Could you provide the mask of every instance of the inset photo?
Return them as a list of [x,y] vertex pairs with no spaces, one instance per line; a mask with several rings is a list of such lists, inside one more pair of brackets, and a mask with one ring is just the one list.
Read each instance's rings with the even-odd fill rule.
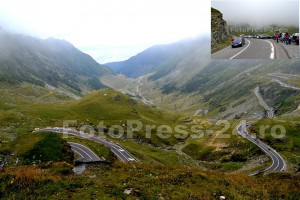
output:
[[273,1],[269,0],[251,0],[247,1],[237,0],[212,0],[211,5],[211,58],[214,59],[299,59],[299,0],[277,0]]

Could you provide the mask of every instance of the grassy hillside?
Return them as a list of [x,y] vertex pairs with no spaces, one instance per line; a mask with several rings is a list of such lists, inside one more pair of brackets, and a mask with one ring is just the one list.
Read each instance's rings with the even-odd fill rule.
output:
[[[212,171],[206,171],[195,169],[189,169],[179,166],[175,166],[165,167],[157,165],[133,164],[114,164],[111,166],[97,166],[90,168],[84,175],[62,175],[58,176],[51,168],[43,171],[36,167],[27,167],[7,168],[0,173],[0,194],[2,198],[9,199],[18,199],[42,197],[46,199],[85,199],[90,198],[94,199],[98,198],[105,199],[188,199],[217,199],[222,195],[229,199],[239,199],[243,200],[252,199],[300,199],[300,194],[298,189],[300,181],[298,175],[292,176],[285,174],[268,176],[260,178],[250,177],[246,175],[233,173],[229,174]],[[127,189],[132,191],[128,195],[123,192]]]
[[[25,85],[18,87],[14,87],[9,90],[3,92],[0,122],[3,128],[1,139],[3,143],[2,147],[3,151],[10,150],[10,140],[14,141],[15,137],[20,138],[30,138],[32,129],[52,126],[63,127],[63,120],[77,120],[75,124],[72,122],[71,126],[79,129],[82,125],[90,125],[96,135],[104,134],[108,139],[113,140],[119,143],[127,149],[140,160],[147,163],[153,163],[167,165],[180,164],[192,167],[201,166],[206,168],[219,169],[223,166],[229,165],[226,170],[233,171],[241,168],[242,163],[253,167],[251,159],[260,155],[256,153],[255,147],[248,146],[244,141],[232,133],[234,127],[226,131],[226,134],[230,134],[231,138],[227,140],[221,140],[215,139],[222,126],[216,125],[198,117],[191,119],[184,115],[174,114],[142,104],[132,99],[128,96],[110,89],[103,89],[89,94],[79,100],[70,100],[53,91],[48,91],[41,87],[30,85]],[[194,131],[192,131],[192,126],[203,126],[203,131],[213,130],[211,134],[205,134],[203,138],[193,139]],[[133,130],[133,134],[128,133],[127,120],[137,120],[141,122],[143,126],[140,130]],[[124,128],[124,133],[114,139],[108,132],[113,124]],[[157,130],[160,125],[169,126],[165,131],[162,136],[158,134]],[[175,130],[176,125],[184,126],[186,133],[181,135]],[[211,163],[201,163],[202,160],[212,162],[219,162],[218,167]],[[148,135],[146,125],[155,127]],[[205,153],[208,157],[202,157],[202,152],[207,150],[208,147],[209,151]],[[91,149],[99,152],[96,146],[92,145]],[[234,159],[243,156],[248,158],[243,160]],[[248,148],[253,148],[252,153],[248,152]],[[115,134],[119,133],[115,128],[114,130]],[[245,144],[246,145],[236,145],[236,143]],[[197,147],[194,151],[195,144]]]
[[[172,112],[188,112],[191,114],[195,112],[199,109],[205,109],[209,110],[208,116],[215,118],[226,118],[231,119],[235,117],[253,118],[263,111],[259,106],[253,91],[256,86],[267,87],[272,83],[272,77],[268,74],[275,73],[285,73],[298,75],[299,71],[299,61],[280,61],[242,60],[236,60],[228,61],[214,60],[207,63],[203,63],[198,65],[183,65],[177,68],[176,72],[170,73],[156,81],[149,80],[143,80],[140,89],[142,95],[153,100],[157,105]],[[269,97],[271,101],[276,100],[274,103],[280,112],[277,114],[281,114],[292,111],[297,106],[297,94],[294,95],[295,91],[289,92],[282,96],[278,93],[285,91],[279,84],[275,83],[272,85],[276,85],[277,94],[282,97],[282,100]],[[296,86],[297,80],[297,76],[284,81],[289,81]],[[285,103],[279,103],[284,99]],[[197,58],[190,57],[194,60]]]
[[300,91],[294,89],[281,87],[279,84],[275,83],[272,83],[262,86],[260,90],[263,96],[263,97],[270,106],[274,108],[276,116],[277,115],[281,115],[287,113],[289,113],[297,109],[299,105],[300,101]]
[[[157,159],[155,162],[164,163],[163,157],[158,156],[164,154],[166,157],[169,153],[146,145],[148,143],[154,146],[159,146],[170,145],[179,141],[174,137],[161,139],[154,133],[150,138],[146,138],[145,129],[145,125],[153,125],[157,126],[166,124],[173,128],[179,121],[180,116],[156,109],[147,106],[137,102],[128,96],[109,89],[103,89],[90,94],[79,100],[72,100],[54,91],[45,90],[44,88],[31,85],[23,85],[18,87],[16,86],[3,91],[1,95],[0,123],[2,128],[1,135],[1,140],[2,144],[1,148],[4,152],[11,149],[9,144],[17,138],[30,138],[32,134],[31,131],[38,127],[43,128],[49,126],[63,126],[63,120],[77,120],[77,124],[70,124],[79,128],[83,125],[88,125],[92,126],[96,134],[101,134],[96,131],[103,127],[105,134],[108,138],[107,132],[111,125],[118,125],[124,127],[124,134],[119,140],[123,140],[125,147],[130,147],[133,141],[139,141],[143,143],[140,146],[135,144],[134,148],[137,150],[138,148],[146,152],[143,156],[145,157],[145,161],[154,161],[150,158],[153,150],[157,152]],[[127,141],[127,120],[139,120],[144,126],[141,131],[133,131],[133,138]],[[100,127],[98,126],[100,122],[104,122]],[[174,159],[177,155],[173,152]],[[91,148],[97,151],[96,147]],[[179,162],[176,158],[175,162]]]
[[[289,170],[300,171],[300,153],[299,155],[300,141],[299,137],[300,131],[300,126],[299,121],[297,122],[282,120],[277,120],[263,119],[256,122],[251,128],[251,132],[259,138],[264,142],[271,146],[282,154],[286,160],[288,165]],[[285,131],[281,132],[279,128],[275,131],[276,126],[282,126]],[[272,133],[272,127],[274,130]]]
[[39,134],[45,134],[44,138],[36,143],[37,144],[34,144],[33,148],[22,155],[22,159],[23,158],[25,163],[28,164],[43,162],[56,161],[54,162],[61,161],[65,161],[69,163],[72,163],[74,158],[73,152],[72,152],[70,147],[67,143],[66,141],[60,139],[59,135],[55,133],[36,133]]
[[[223,125],[213,125],[204,119],[194,118],[193,124],[200,124],[207,130],[215,130],[210,134],[206,134],[201,138],[195,139],[189,138],[174,145],[171,149],[163,148],[163,142],[145,144],[136,140],[112,139],[122,145],[141,161],[139,164],[124,164],[115,162],[111,165],[101,166],[91,166],[81,175],[71,174],[72,165],[60,161],[69,158],[60,153],[64,151],[65,145],[61,146],[59,134],[35,133],[27,133],[22,127],[44,126],[48,123],[53,126],[59,125],[61,119],[68,119],[72,116],[80,122],[94,123],[99,119],[105,120],[108,124],[114,122],[123,123],[124,118],[138,119],[158,124],[163,123],[176,124],[180,118],[164,112],[142,105],[119,93],[108,89],[104,89],[91,94],[80,100],[74,101],[58,99],[56,103],[42,102],[27,99],[28,97],[20,95],[17,100],[25,103],[22,109],[15,104],[1,108],[17,115],[2,129],[1,137],[8,136],[16,132],[18,137],[10,142],[1,144],[2,154],[5,149],[11,151],[15,154],[9,158],[9,163],[14,163],[16,157],[26,161],[33,158],[25,167],[20,161],[17,166],[9,165],[0,171],[0,198],[12,199],[36,198],[40,196],[51,199],[56,198],[66,199],[71,198],[95,198],[100,197],[106,199],[116,198],[121,199],[151,199],[162,198],[183,199],[187,198],[202,199],[215,199],[222,195],[231,199],[251,199],[255,198],[270,199],[282,198],[287,199],[298,199],[300,194],[297,189],[300,183],[299,176],[286,173],[269,175],[262,177],[250,177],[246,174],[231,171],[242,170],[246,172],[265,166],[268,162],[262,165],[254,162],[261,153],[256,147],[234,134],[235,121],[225,134],[231,134],[230,138],[226,139],[218,138]],[[111,156],[107,149],[96,143],[75,137],[69,137],[67,141],[79,142],[89,147],[100,156]],[[43,155],[46,163],[50,160],[57,161],[50,164],[32,165],[30,164],[37,161],[33,155]],[[27,94],[35,94],[31,89],[37,92],[39,88],[34,86],[27,88]],[[124,194],[124,189],[133,188],[131,195]],[[244,165],[252,166],[252,170],[246,169]],[[296,134],[298,130],[294,129],[294,133],[289,132],[289,134]],[[213,170],[200,170],[199,167]],[[15,88],[9,92],[12,95]],[[134,107],[137,112],[131,112]],[[154,148],[153,144],[160,145]],[[9,129],[12,125],[16,127]]]

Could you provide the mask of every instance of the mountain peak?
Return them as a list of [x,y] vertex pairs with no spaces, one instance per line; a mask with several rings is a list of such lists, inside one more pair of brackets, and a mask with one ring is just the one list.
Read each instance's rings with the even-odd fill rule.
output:
[[110,73],[110,70],[96,62],[93,58],[75,48],[72,44],[67,41],[53,38],[43,39],[33,37],[28,35],[9,33],[8,32],[0,35],[0,70],[1,72],[0,81],[3,81],[12,83],[27,82],[42,86],[49,85],[56,87],[68,87],[71,91],[80,92],[85,88],[98,89],[105,86],[98,80],[100,76],[106,73]]

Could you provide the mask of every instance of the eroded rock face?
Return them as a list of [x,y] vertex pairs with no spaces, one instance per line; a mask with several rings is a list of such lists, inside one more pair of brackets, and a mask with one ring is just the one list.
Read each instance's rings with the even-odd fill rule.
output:
[[211,8],[211,44],[219,43],[222,40],[228,37],[229,37],[229,33],[227,24],[225,20],[223,18],[223,14],[219,11],[213,8]]

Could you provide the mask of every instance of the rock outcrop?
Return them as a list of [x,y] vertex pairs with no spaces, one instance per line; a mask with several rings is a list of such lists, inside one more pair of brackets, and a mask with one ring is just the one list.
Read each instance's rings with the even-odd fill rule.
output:
[[228,37],[229,37],[229,33],[227,24],[225,20],[223,18],[223,14],[219,11],[217,9],[211,8],[211,45],[214,45],[215,43],[219,43],[224,39]]

